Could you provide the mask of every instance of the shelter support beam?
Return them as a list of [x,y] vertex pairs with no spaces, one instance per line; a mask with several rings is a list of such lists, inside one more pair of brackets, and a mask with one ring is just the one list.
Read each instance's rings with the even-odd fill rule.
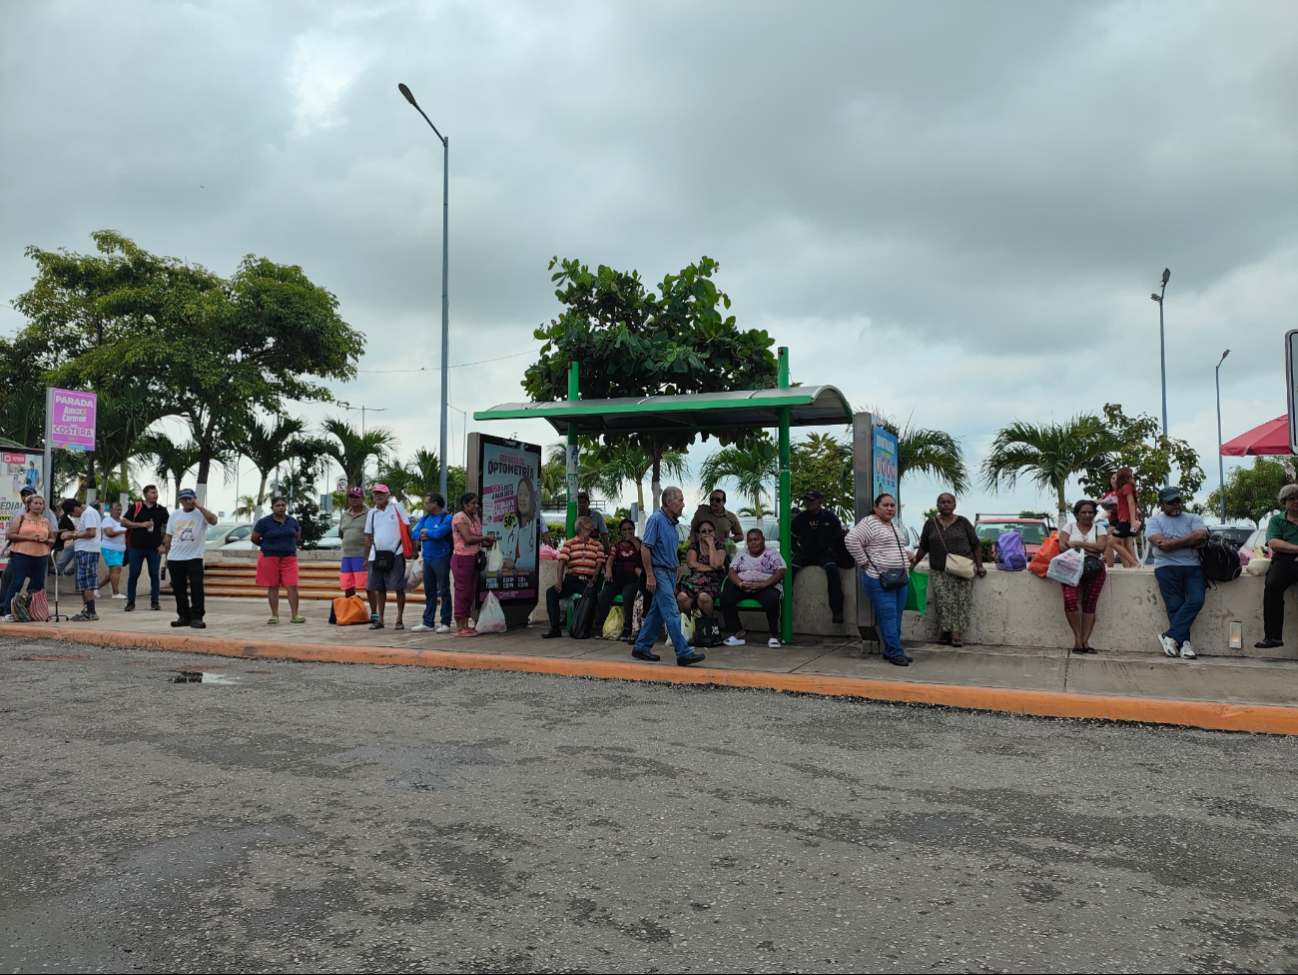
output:
[[[791,531],[791,442],[790,438],[791,412],[789,406],[781,406],[779,410],[778,462],[779,466],[778,501],[778,513],[780,537],[780,552],[788,569],[784,584],[781,640],[786,643],[791,642],[793,630],[793,585]],[[785,389],[790,385],[788,347],[780,347],[778,351],[778,386]]]

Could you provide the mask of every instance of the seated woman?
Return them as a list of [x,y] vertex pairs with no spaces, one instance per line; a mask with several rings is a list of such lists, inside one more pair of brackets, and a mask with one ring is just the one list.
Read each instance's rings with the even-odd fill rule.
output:
[[746,549],[737,554],[730,567],[727,584],[721,595],[721,602],[726,628],[732,634],[723,643],[728,646],[740,646],[745,644],[745,632],[738,617],[738,604],[741,600],[754,599],[760,603],[767,616],[769,632],[768,646],[780,648],[780,616],[783,594],[782,583],[788,569],[779,551],[766,547],[764,535],[759,529],[753,528],[746,535]]
[[728,557],[724,542],[718,537],[714,524],[705,521],[699,525],[695,538],[690,544],[687,553],[685,571],[678,583],[677,602],[682,613],[690,613],[696,606],[705,615],[712,616],[716,599],[720,596],[725,579]]
[[598,598],[598,611],[594,627],[595,632],[601,632],[617,594],[622,594],[623,625],[621,639],[628,639],[631,635],[634,603],[637,593],[647,591],[643,584],[643,566],[640,541],[635,537],[635,523],[628,519],[622,519],[619,525],[619,540],[610,546],[605,568],[605,582]]
[[1073,506],[1074,519],[1060,529],[1058,541],[1061,553],[1070,549],[1081,550],[1085,556],[1094,556],[1098,564],[1098,572],[1092,564],[1090,573],[1085,571],[1077,587],[1062,585],[1065,613],[1075,638],[1073,653],[1097,653],[1095,649],[1089,646],[1089,639],[1094,627],[1097,602],[1106,580],[1104,559],[1112,541],[1111,535],[1095,524],[1097,505],[1092,500],[1081,500]]

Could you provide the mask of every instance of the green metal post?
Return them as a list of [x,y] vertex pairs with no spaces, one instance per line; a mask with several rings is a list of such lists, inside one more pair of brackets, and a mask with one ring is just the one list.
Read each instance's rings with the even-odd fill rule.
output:
[[[572,537],[576,535],[575,523],[577,518],[576,483],[576,471],[569,470],[567,486],[568,497],[566,527],[567,537]],[[578,363],[574,360],[570,365],[568,380],[568,400],[574,402],[579,400]],[[568,429],[566,466],[571,467],[573,451],[578,442],[578,426],[571,422]]]
[[[788,569],[784,584],[782,622],[782,640],[786,643],[791,642],[793,631],[793,586],[791,528],[791,447],[790,436],[791,416],[790,407],[779,407],[779,428],[778,457],[779,466],[778,509],[780,537],[780,551]],[[790,385],[788,347],[780,347],[778,351],[778,386],[785,389]]]

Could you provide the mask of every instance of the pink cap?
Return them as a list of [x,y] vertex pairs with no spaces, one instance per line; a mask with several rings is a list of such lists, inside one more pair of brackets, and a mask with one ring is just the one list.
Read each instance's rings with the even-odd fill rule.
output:
[[384,484],[380,483],[372,484],[371,491],[373,493],[381,493],[390,494],[389,488]]

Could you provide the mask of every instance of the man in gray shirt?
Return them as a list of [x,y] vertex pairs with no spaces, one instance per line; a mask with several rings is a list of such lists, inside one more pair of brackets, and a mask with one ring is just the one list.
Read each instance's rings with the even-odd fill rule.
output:
[[1197,550],[1206,543],[1208,536],[1206,525],[1198,515],[1184,513],[1179,488],[1169,485],[1158,492],[1160,513],[1149,518],[1145,524],[1146,537],[1154,549],[1155,573],[1169,620],[1169,629],[1158,636],[1159,646],[1167,656],[1193,659],[1196,655],[1189,641],[1190,628],[1205,603],[1206,582]]

